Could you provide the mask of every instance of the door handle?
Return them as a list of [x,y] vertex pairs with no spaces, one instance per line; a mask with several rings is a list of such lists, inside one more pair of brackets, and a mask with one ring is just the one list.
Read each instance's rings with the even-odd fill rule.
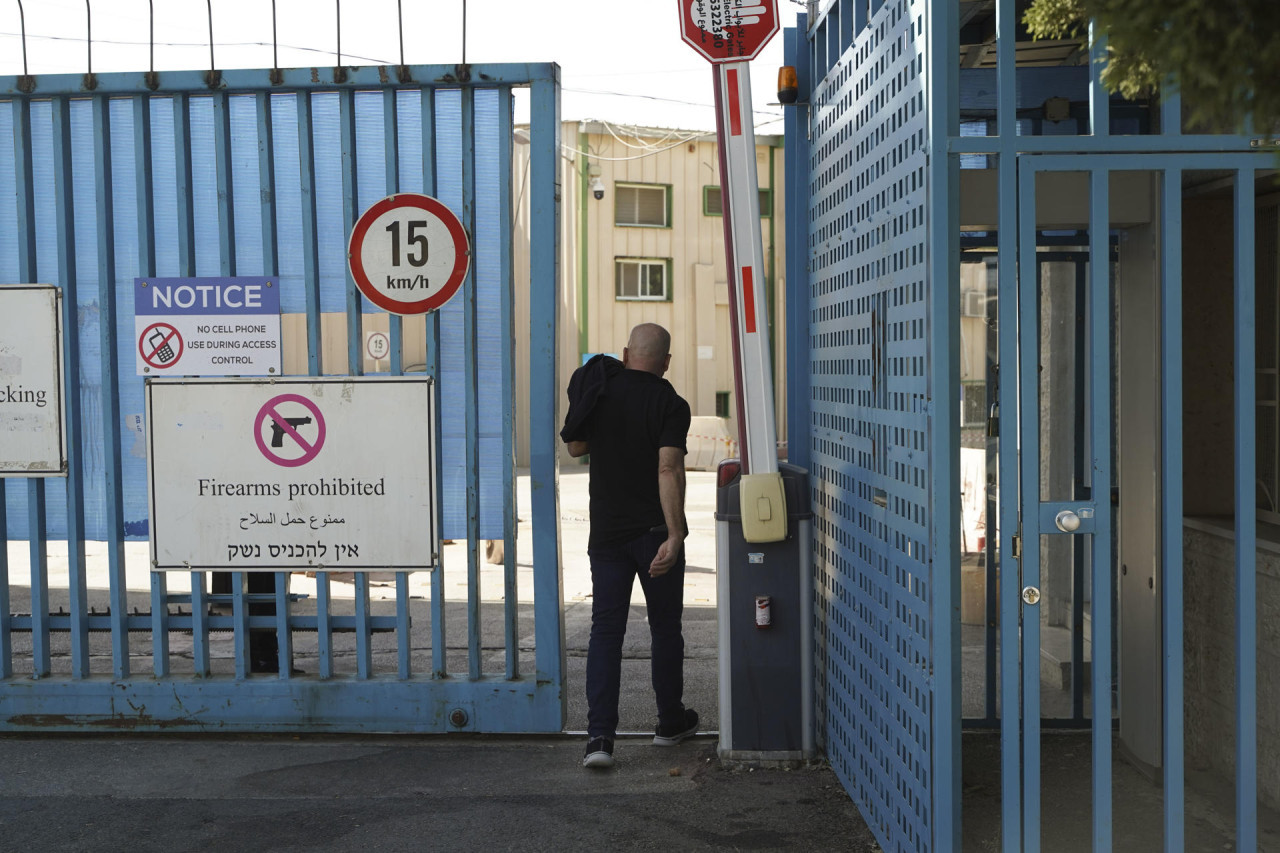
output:
[[1061,510],[1055,517],[1055,523],[1058,529],[1065,533],[1072,533],[1079,529],[1081,522],[1081,518],[1075,511],[1069,510]]

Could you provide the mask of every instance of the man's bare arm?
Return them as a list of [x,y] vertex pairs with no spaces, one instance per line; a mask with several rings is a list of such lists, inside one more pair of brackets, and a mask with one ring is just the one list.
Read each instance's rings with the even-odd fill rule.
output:
[[660,547],[650,567],[650,576],[657,577],[663,575],[674,565],[680,553],[687,530],[684,511],[686,482],[684,464],[684,454],[682,449],[674,447],[660,447],[659,452],[658,478],[659,496],[668,532],[668,538]]
[[571,457],[581,457],[589,452],[589,443],[585,441],[570,441],[566,443],[568,452]]

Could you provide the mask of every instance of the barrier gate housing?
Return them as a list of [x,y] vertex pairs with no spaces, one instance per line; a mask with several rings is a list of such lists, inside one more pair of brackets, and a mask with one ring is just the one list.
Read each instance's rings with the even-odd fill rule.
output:
[[[0,282],[49,282],[62,287],[69,470],[65,479],[7,480],[0,503],[0,541],[27,540],[30,590],[0,548],[0,730],[337,731],[560,731],[565,704],[554,419],[558,267],[559,70],[550,64],[375,67],[0,78],[0,139],[14,141],[0,148]],[[128,588],[127,540],[146,539],[148,527],[141,377],[135,376],[130,292],[135,276],[274,276],[280,283],[286,335],[306,343],[300,375],[361,375],[365,367],[363,325],[377,322],[390,333],[389,374],[426,371],[438,387],[442,537],[466,542],[465,596],[447,588],[441,569],[430,576],[429,603],[411,600],[409,576],[396,573],[391,597],[370,595],[379,578],[356,572],[353,601],[339,600],[328,572],[318,572],[314,598],[291,594],[285,573],[272,573],[274,592],[247,592],[246,573],[232,573],[230,593],[214,594],[207,573],[190,573],[191,592],[169,590],[169,577],[151,573],[149,591]],[[384,317],[358,293],[346,268],[347,236],[358,214],[377,199],[401,191],[434,195],[458,213],[471,235],[471,270],[458,297],[427,319]],[[517,423],[530,439],[532,550],[532,606],[518,602],[514,446]],[[513,191],[513,91],[530,89],[529,173],[518,197]],[[250,630],[274,632],[280,649],[278,675],[250,672]],[[480,590],[483,539],[504,544],[501,580]],[[346,358],[324,365],[322,331],[346,338]],[[531,411],[516,412],[516,367],[529,370]],[[50,571],[50,541],[68,543],[66,575]],[[529,281],[528,312],[517,329],[515,278]],[[529,205],[530,235],[513,235],[513,206]],[[306,643],[310,672],[294,672],[295,652]],[[426,353],[421,363],[407,363],[411,339]],[[234,637],[230,654],[210,654],[226,636]],[[414,647],[413,620],[431,627]]]
[[[1259,638],[1258,615],[1276,607],[1275,559],[1259,559],[1257,513],[1276,513],[1277,164],[1273,140],[1190,127],[1175,92],[1135,103],[1107,95],[1100,80],[1106,44],[1033,42],[1019,26],[1016,0],[835,0],[816,4],[786,36],[786,61],[799,70],[801,103],[787,110],[787,193],[797,216],[788,225],[788,318],[791,462],[812,470],[819,733],[830,761],[886,851],[947,851],[999,845],[1005,850],[1205,849],[1203,814],[1216,808],[1198,787],[1212,773],[1235,795],[1220,821],[1238,849],[1258,849],[1258,806],[1280,802],[1279,740],[1270,708],[1278,690],[1274,636]],[[964,735],[965,783],[961,784],[962,724],[999,733],[989,776],[976,776],[981,734]],[[968,833],[984,814],[962,808],[985,787],[1000,793],[984,809],[1002,819],[981,839]],[[1116,795],[1121,768],[1152,791],[1142,802]],[[1062,760],[1062,743],[1078,743],[1084,762]]]

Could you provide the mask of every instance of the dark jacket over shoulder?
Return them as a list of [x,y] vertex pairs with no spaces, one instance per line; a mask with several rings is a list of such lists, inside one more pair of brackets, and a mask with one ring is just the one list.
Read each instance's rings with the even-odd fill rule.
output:
[[572,373],[567,390],[569,406],[560,436],[565,443],[586,440],[585,425],[609,379],[623,369],[622,361],[604,354],[597,354]]

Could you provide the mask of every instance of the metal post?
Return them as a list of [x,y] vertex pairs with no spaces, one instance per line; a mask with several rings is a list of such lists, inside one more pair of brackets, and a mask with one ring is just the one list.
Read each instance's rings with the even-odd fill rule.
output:
[[[560,184],[560,84],[558,67],[553,66],[553,76],[532,83],[530,151],[531,162],[530,359],[530,400],[535,401],[530,417],[531,509],[533,524],[536,650],[536,678],[538,682],[561,685],[565,668],[562,568],[560,559],[556,403],[562,393],[557,368],[558,296],[560,292],[560,237],[558,200]],[[540,723],[561,726],[568,701],[561,689],[552,719],[540,718]]]

